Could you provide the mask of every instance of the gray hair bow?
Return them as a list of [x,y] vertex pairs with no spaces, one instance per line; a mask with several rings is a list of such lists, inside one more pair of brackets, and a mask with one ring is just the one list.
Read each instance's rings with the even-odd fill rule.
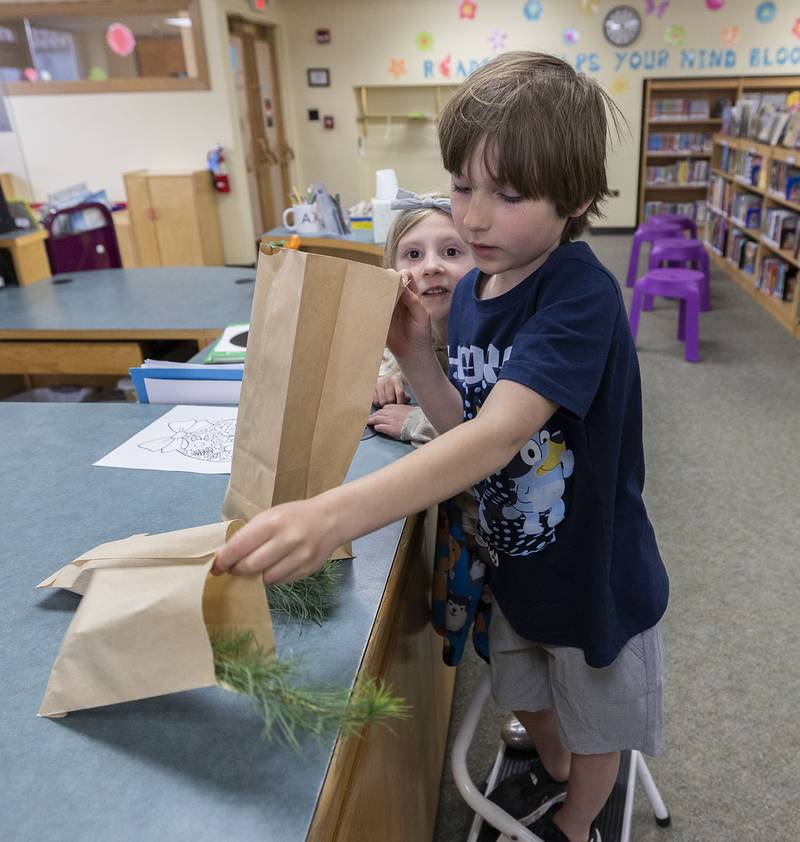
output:
[[450,198],[421,197],[417,193],[399,188],[395,198],[391,203],[391,209],[400,210],[437,209],[446,213],[452,214]]

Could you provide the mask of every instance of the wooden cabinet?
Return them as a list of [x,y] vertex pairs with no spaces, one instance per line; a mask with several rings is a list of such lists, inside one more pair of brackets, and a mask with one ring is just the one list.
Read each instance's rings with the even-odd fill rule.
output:
[[157,173],[144,170],[124,174],[129,218],[139,266],[200,265],[222,265],[224,261],[222,241],[214,191],[208,171]]

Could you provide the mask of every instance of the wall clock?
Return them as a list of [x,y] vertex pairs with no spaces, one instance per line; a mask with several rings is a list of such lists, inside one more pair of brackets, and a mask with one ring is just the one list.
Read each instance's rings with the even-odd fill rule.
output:
[[641,19],[637,10],[630,6],[620,5],[610,9],[603,22],[603,29],[605,37],[612,45],[625,47],[633,43],[641,32]]

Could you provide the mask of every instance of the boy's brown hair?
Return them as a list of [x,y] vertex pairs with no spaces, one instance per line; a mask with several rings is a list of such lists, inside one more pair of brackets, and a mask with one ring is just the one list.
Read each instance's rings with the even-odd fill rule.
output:
[[589,207],[580,217],[569,218],[562,235],[562,243],[580,236],[592,216],[602,216],[598,204],[610,195],[606,175],[608,129],[607,108],[619,136],[621,113],[611,98],[595,81],[575,72],[569,64],[554,56],[536,52],[518,51],[503,54],[477,69],[447,103],[440,117],[438,129],[444,167],[450,173],[463,175],[473,153],[484,140],[482,153],[487,171],[498,185],[511,186],[527,199],[550,199],[560,217],[565,218],[589,200]]

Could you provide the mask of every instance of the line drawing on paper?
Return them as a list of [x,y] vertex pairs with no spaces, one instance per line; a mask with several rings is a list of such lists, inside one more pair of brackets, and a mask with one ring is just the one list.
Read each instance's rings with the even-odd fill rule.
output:
[[213,421],[206,419],[187,419],[167,423],[172,435],[140,443],[138,447],[153,452],[169,453],[175,452],[192,459],[212,463],[231,462],[234,444],[236,418],[221,420]]

